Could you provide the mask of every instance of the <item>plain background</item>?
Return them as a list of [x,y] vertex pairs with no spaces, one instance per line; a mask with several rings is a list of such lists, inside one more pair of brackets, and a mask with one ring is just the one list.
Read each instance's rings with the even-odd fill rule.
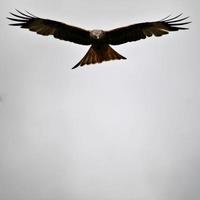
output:
[[[199,146],[200,136],[200,101],[199,76],[200,72],[199,59],[199,17],[200,3],[196,0],[171,0],[165,1],[151,0],[147,1],[143,0],[137,1],[133,0],[121,1],[112,0],[102,1],[90,0],[80,1],[76,0],[46,1],[24,0],[18,1],[2,0],[0,10],[0,41],[1,47],[0,60],[0,199],[5,200],[178,200],[200,200],[200,150]],[[160,38],[151,37],[145,40],[113,47],[120,53],[129,59],[122,61],[116,61],[70,70],[83,56],[89,47],[81,46],[71,43],[57,40],[52,37],[44,37],[16,27],[8,26],[9,21],[5,18],[16,8],[22,11],[27,10],[40,17],[53,19],[89,29],[101,28],[106,30],[139,22],[159,20],[170,14],[174,16],[183,12],[185,17],[189,15],[192,24],[187,25],[191,30],[175,32]]]

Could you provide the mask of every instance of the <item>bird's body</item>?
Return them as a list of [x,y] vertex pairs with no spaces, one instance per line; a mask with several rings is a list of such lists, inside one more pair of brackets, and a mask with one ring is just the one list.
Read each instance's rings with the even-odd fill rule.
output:
[[90,31],[90,37],[92,45],[86,54],[81,60],[81,61],[74,66],[73,69],[79,66],[79,65],[82,66],[86,64],[91,64],[100,63],[104,61],[124,59],[127,59],[118,53],[107,44],[106,39],[106,35],[105,31],[97,29],[94,30]]
[[92,64],[99,63],[106,61],[120,59],[127,59],[115,51],[110,45],[119,45],[128,42],[136,41],[153,35],[156,36],[161,36],[167,34],[171,31],[185,30],[189,28],[181,27],[191,22],[182,22],[189,17],[179,19],[180,15],[173,18],[168,17],[162,20],[153,22],[147,22],[136,24],[131,25],[107,31],[96,29],[91,31],[80,28],[52,20],[40,18],[33,15],[27,12],[27,14],[21,12],[17,10],[20,15],[15,14],[11,13],[15,18],[7,18],[17,23],[9,25],[20,26],[21,28],[25,28],[45,36],[52,35],[56,38],[76,43],[82,45],[92,45],[84,57],[72,68],[74,68],[88,64]]

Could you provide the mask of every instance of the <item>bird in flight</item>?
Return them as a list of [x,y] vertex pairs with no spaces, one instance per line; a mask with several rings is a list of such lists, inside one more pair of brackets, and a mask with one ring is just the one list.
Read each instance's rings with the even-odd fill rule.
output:
[[80,45],[91,45],[87,53],[72,69],[81,66],[98,63],[102,63],[104,61],[126,59],[125,57],[121,55],[113,49],[110,45],[118,45],[147,38],[154,35],[158,37],[167,34],[172,31],[185,30],[189,29],[183,26],[191,22],[184,21],[189,17],[181,17],[182,14],[171,18],[169,16],[159,21],[139,23],[114,29],[107,31],[97,29],[93,30],[87,30],[74,26],[69,25],[64,23],[48,19],[44,19],[36,16],[28,12],[24,13],[16,9],[17,14],[11,13],[12,17],[6,17],[10,20],[16,22],[9,25],[15,26],[19,26],[21,27],[45,36],[52,35],[56,38],[62,40],[73,42]]

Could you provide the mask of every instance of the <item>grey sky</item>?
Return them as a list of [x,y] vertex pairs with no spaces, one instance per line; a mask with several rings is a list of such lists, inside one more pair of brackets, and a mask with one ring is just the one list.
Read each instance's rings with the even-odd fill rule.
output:
[[[0,38],[1,45],[0,86],[0,199],[5,200],[123,200],[200,200],[200,177],[199,173],[200,163],[200,150],[199,146],[200,136],[200,103],[199,76],[200,72],[199,61],[199,15],[200,4],[198,0],[143,1],[135,1],[131,0],[123,1],[110,0],[105,2],[93,0],[78,1],[74,0],[49,1],[39,0],[18,1],[2,0],[0,10],[0,23],[1,27]],[[82,57],[89,47],[81,46],[47,37],[43,37],[22,29],[8,26],[9,21],[5,19],[9,11],[16,9],[27,10],[38,16],[63,21],[67,23],[89,29],[98,28],[109,29],[138,22],[158,20],[164,18],[169,14],[176,15],[180,13],[191,16],[192,24],[188,25],[189,31],[176,32],[160,38],[152,38],[115,47],[118,52],[129,59],[122,61],[114,61],[75,70],[70,70]]]

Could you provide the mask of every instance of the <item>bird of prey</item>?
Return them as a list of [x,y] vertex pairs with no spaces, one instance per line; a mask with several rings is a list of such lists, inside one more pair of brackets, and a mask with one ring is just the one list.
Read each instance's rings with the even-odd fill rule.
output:
[[153,35],[156,36],[161,36],[167,34],[171,31],[185,30],[189,28],[187,28],[182,26],[191,23],[184,20],[188,19],[188,17],[181,18],[181,14],[174,17],[169,16],[159,21],[139,23],[114,29],[107,31],[95,29],[96,30],[87,30],[60,22],[48,19],[44,19],[36,16],[28,12],[24,13],[16,9],[17,14],[15,13],[10,13],[14,18],[8,17],[9,20],[15,21],[15,23],[9,25],[17,26],[21,27],[45,36],[52,35],[56,38],[67,41],[73,42],[77,44],[84,45],[91,45],[91,46],[86,54],[72,69],[77,68],[75,67],[91,64],[100,63],[104,61],[126,59],[125,57],[121,55],[113,49],[110,45],[118,45],[142,39],[144,39]]

